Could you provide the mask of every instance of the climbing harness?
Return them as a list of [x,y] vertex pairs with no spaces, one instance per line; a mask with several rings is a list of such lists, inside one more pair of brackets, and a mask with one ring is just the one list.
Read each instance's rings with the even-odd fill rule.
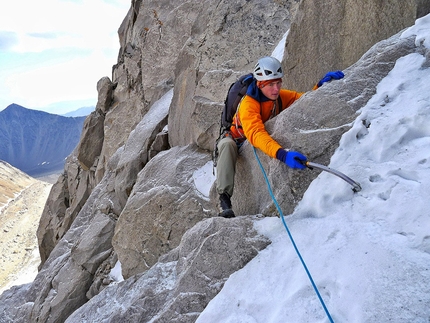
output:
[[290,239],[295,250],[304,268],[313,287],[318,297],[327,316],[330,322],[330,323],[334,323],[334,322],[322,298],[304,261],[297,247],[293,238],[287,225],[282,211],[274,195],[265,171],[257,154],[255,146],[253,147],[254,153],[256,157],[258,163],[265,179],[266,183],[268,187],[269,193],[280,215],[281,219]]

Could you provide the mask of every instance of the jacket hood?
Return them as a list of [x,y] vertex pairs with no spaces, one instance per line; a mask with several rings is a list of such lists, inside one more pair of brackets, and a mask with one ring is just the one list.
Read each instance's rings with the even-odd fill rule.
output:
[[265,96],[257,86],[257,81],[258,80],[254,79],[249,86],[247,90],[246,94],[259,102],[271,101],[270,99]]

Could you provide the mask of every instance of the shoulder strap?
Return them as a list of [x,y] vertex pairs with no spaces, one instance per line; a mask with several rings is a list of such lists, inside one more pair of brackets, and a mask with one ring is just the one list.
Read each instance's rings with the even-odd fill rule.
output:
[[277,100],[279,112],[278,114],[282,112],[283,109],[282,104],[282,100],[280,95],[279,95]]

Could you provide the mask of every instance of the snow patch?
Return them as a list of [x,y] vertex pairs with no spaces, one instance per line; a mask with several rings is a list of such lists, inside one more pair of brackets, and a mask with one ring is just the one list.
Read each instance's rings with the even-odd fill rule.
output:
[[208,161],[204,166],[195,171],[194,172],[192,176],[193,178],[194,184],[200,196],[201,196],[207,200],[209,200],[209,196],[210,190],[215,180],[215,176],[213,174],[213,163],[212,161]]

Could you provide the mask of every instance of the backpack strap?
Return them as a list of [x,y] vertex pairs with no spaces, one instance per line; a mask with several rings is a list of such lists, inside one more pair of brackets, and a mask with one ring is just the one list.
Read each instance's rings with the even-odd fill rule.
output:
[[282,100],[279,94],[277,101],[279,113],[278,111],[278,114],[282,112],[283,109],[282,104]]

